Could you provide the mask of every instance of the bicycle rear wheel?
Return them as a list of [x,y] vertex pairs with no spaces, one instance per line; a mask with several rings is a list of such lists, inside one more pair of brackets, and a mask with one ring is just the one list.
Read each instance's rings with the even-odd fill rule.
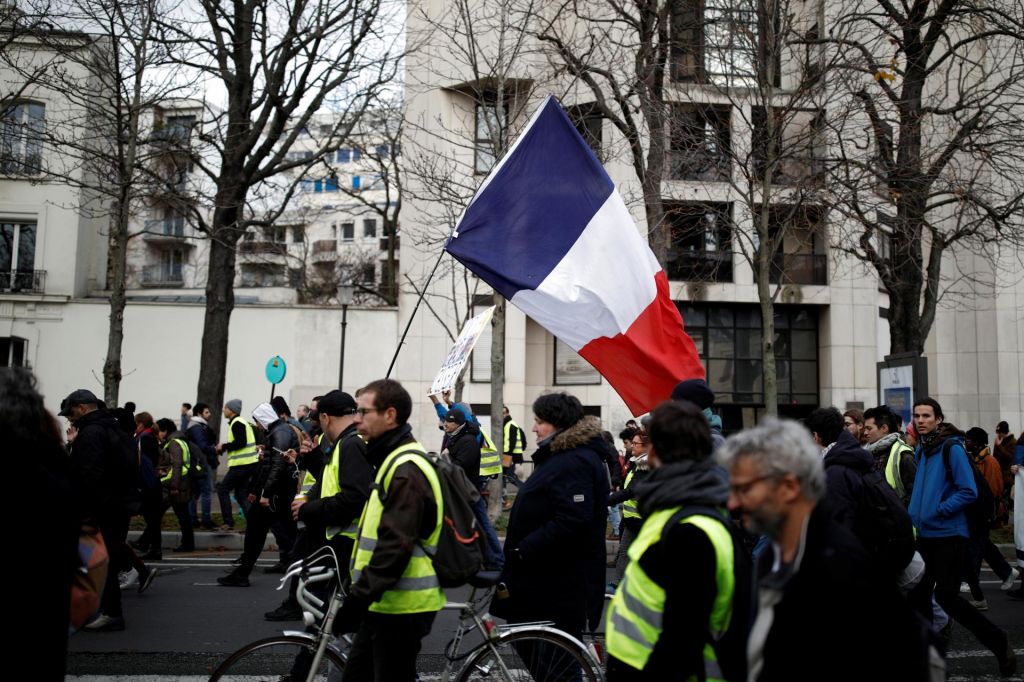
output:
[[[232,654],[211,674],[210,682],[226,681],[235,682],[302,682],[306,679],[315,653],[313,640],[307,637],[283,635],[253,642]],[[340,681],[344,662],[334,649],[327,648],[315,674],[312,679],[322,682]]]
[[459,673],[458,682],[490,682],[494,681],[513,682],[598,682],[603,679],[603,674],[597,664],[580,645],[569,637],[549,629],[524,629],[503,634],[492,646],[483,646],[472,655]]

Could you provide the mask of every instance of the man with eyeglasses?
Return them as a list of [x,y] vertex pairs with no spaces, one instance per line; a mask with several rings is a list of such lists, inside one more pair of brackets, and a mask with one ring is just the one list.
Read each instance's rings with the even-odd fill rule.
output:
[[893,589],[884,593],[870,583],[867,552],[853,534],[834,520],[822,502],[826,489],[824,468],[818,448],[805,429],[796,423],[767,419],[761,426],[735,434],[727,439],[715,456],[731,475],[728,507],[751,533],[767,535],[772,547],[758,558],[757,616],[748,641],[748,680],[828,678],[832,680],[897,679],[923,679],[927,677],[927,648],[923,632],[906,602]]

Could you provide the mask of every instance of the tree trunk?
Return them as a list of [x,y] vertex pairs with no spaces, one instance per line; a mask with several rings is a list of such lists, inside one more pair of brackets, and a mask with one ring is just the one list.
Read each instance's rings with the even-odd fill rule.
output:
[[[759,243],[755,253],[756,263],[755,274],[758,297],[761,314],[761,348],[763,395],[766,416],[778,416],[778,396],[777,369],[774,348],[774,303],[772,297],[770,277],[772,258],[776,248],[782,248],[773,239],[769,225],[769,204],[766,202],[761,205],[757,218],[758,224],[756,228],[759,234]],[[766,176],[763,189],[769,187]],[[768,191],[763,191],[762,196],[769,196]],[[779,234],[776,240],[782,240]]]
[[[494,292],[495,309],[492,318],[490,389],[491,437],[500,454],[503,450],[503,435],[502,412],[504,404],[503,393],[505,377],[505,341],[506,301],[500,293]],[[488,499],[488,515],[492,522],[501,514],[503,487],[500,474],[489,486],[490,495]]]
[[104,387],[104,400],[110,408],[119,404],[119,385],[122,378],[122,367],[121,360],[124,331],[124,312],[126,305],[125,283],[126,275],[126,256],[128,237],[128,227],[127,204],[120,201],[118,207],[111,221],[112,225],[108,240],[108,278],[107,286],[110,292],[110,307],[107,354],[103,369]]
[[[206,308],[200,358],[200,366],[196,399],[209,405],[216,411],[223,404],[225,388],[230,319],[234,304],[234,279],[236,263],[236,252],[233,246],[234,240],[215,237],[210,240],[208,279],[206,290]],[[237,208],[217,209],[222,215],[214,218],[214,234],[219,235],[230,231],[219,226],[234,225],[237,217]],[[211,420],[210,426],[217,432],[219,428],[220,420]]]

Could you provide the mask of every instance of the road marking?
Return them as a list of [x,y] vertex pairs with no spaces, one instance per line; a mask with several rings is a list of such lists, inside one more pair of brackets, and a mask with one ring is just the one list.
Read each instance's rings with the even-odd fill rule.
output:
[[[970,658],[979,657],[986,657],[995,656],[992,652],[986,649],[987,650],[977,650],[961,651],[955,650],[948,652],[946,658],[949,659]],[[1018,657],[1024,655],[1024,649],[1015,649],[1014,652]]]

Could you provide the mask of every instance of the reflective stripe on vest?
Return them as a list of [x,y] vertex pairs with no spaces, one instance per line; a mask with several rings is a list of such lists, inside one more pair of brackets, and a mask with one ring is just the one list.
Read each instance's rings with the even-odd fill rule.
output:
[[[163,447],[164,451],[168,448],[171,442],[177,443],[182,453],[181,477],[184,478],[188,473],[191,467],[190,460],[190,450],[186,442],[180,439],[175,438],[168,441]],[[160,479],[161,483],[170,481],[173,476],[173,464],[166,475]]]
[[[339,473],[341,440],[333,448],[331,456],[322,473],[323,483],[321,487],[320,499],[326,499],[340,493]],[[355,539],[359,528],[354,518],[351,523],[345,528],[338,526],[329,526],[326,530],[326,539],[330,540],[339,534],[349,538]],[[310,477],[308,471],[306,477]]]
[[[505,454],[522,454],[523,450],[523,439],[521,435],[522,431],[514,421],[511,420],[504,425],[503,446]],[[514,426],[515,430],[515,437],[513,442],[512,430]]]
[[230,421],[229,426],[228,443],[234,443],[234,433],[232,428],[236,422],[240,422],[244,425],[246,433],[246,446],[237,450],[228,450],[229,454],[229,467],[258,463],[259,459],[255,436],[252,425],[239,417],[236,417]]
[[407,462],[412,462],[419,467],[429,482],[437,510],[436,526],[427,539],[414,547],[409,561],[398,582],[369,607],[370,611],[389,614],[406,614],[438,611],[444,606],[445,598],[427,550],[436,550],[442,526],[443,502],[439,479],[432,463],[426,458],[423,446],[417,442],[397,447],[386,457],[378,471],[372,491],[360,517],[357,541],[353,548],[351,567],[352,583],[357,582],[363,569],[369,564],[377,543],[377,533],[384,507],[381,494],[386,496],[396,468]]
[[[641,568],[639,561],[648,548],[662,538],[665,526],[681,507],[658,510],[651,515],[630,547],[628,553],[630,561],[609,608],[606,623],[606,646],[608,653],[624,663],[638,670],[643,670],[661,634],[666,595],[664,589],[650,578]],[[709,516],[695,515],[681,519],[680,523],[689,523],[699,528],[707,535],[715,550],[716,562],[716,594],[709,620],[709,633],[713,641],[720,639],[728,628],[731,621],[735,582],[734,567],[734,549],[731,535],[722,522]],[[706,681],[722,679],[721,670],[711,642],[706,642],[703,650]]]
[[481,456],[480,461],[479,476],[484,477],[498,475],[502,474],[501,458],[494,443],[486,432],[482,430],[480,432],[484,441],[481,447]]
[[[623,503],[623,516],[626,518],[642,518],[638,510],[638,503],[635,497],[625,500]],[[623,486],[623,490],[628,490],[636,469],[629,470]]]
[[910,447],[897,438],[891,447],[885,470],[885,478],[887,482],[895,491],[901,499],[905,496],[905,487],[902,481],[899,471],[899,465],[902,452],[905,451],[914,452]]
[[310,471],[307,470],[304,475],[300,490],[301,494],[306,495],[310,492],[315,485],[317,480]]

